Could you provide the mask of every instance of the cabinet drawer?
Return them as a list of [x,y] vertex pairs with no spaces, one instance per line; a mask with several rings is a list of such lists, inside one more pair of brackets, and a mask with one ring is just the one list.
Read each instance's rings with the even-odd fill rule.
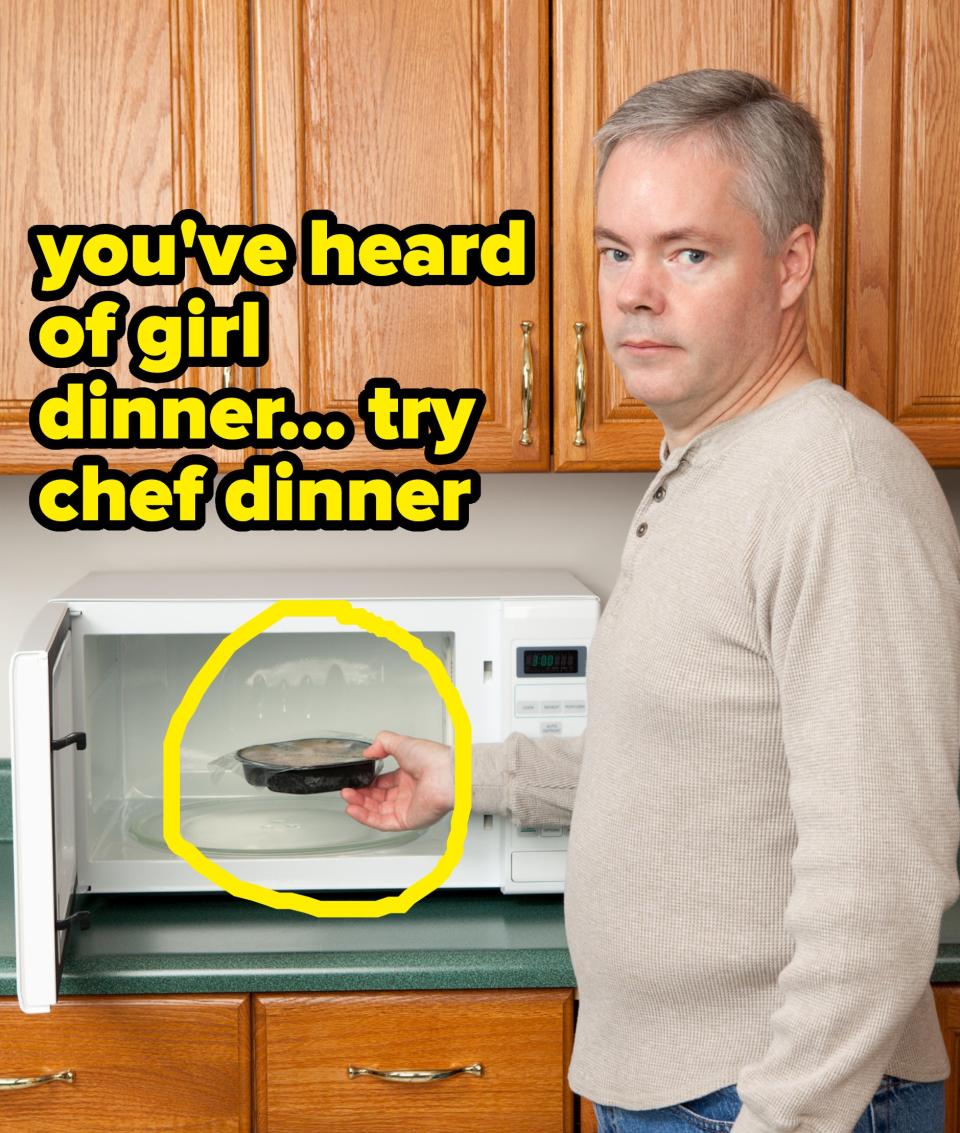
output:
[[251,1112],[249,1002],[246,996],[160,996],[63,999],[49,1015],[24,1015],[15,1001],[0,1000],[0,1078],[28,1078],[71,1070],[75,1079],[0,1093],[0,1127],[6,1133],[29,1133],[62,1129],[75,1133],[101,1133],[111,1129],[146,1133],[249,1133]]
[[[461,1133],[481,1129],[488,1133],[565,1133],[572,1129],[572,1096],[565,1083],[572,1036],[572,990],[319,994],[306,996],[258,996],[255,1000],[257,1111],[257,1133],[341,1133]],[[481,1064],[481,1076],[462,1075],[426,1082],[394,1081],[348,1074],[349,1067],[379,1070],[441,1070]]]

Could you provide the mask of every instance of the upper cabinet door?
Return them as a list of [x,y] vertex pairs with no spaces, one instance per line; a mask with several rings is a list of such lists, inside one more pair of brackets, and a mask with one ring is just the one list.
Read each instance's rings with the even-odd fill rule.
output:
[[[812,358],[822,374],[839,381],[842,375],[844,138],[847,27],[845,0],[716,0],[709,4],[696,0],[555,0],[554,157],[555,161],[554,248],[555,468],[562,470],[651,470],[659,467],[660,423],[642,403],[626,395],[620,377],[603,348],[596,292],[596,255],[593,244],[595,166],[592,137],[605,118],[627,97],[646,84],[672,74],[704,67],[743,69],[763,75],[808,106],[823,126],[827,172],[827,194],[815,273],[806,303]],[[578,323],[583,323],[581,360],[586,395],[583,416],[583,445],[574,445],[577,429]]]
[[854,0],[851,90],[849,281],[847,313],[847,388],[899,426],[935,466],[960,465],[960,256],[960,216],[955,201],[960,169],[960,24],[956,5],[945,0]]
[[[27,472],[69,464],[80,451],[45,450],[29,435],[28,416],[32,399],[64,373],[87,369],[81,365],[60,371],[43,366],[30,352],[27,330],[43,306],[30,295],[34,263],[27,242],[27,230],[33,224],[168,224],[179,208],[196,208],[215,225],[250,222],[247,0],[155,0],[140,4],[124,0],[5,0],[0,6],[0,95],[6,148],[2,208],[4,239],[0,244],[0,471]],[[191,274],[182,287],[115,285],[130,300],[131,313],[146,306],[174,304],[183,288],[202,283],[187,260]],[[113,449],[107,455],[114,466],[168,466],[180,453],[167,449]],[[217,370],[192,372],[166,386],[202,385],[210,390],[245,377]],[[122,343],[118,363],[110,369],[120,386],[139,386],[128,370],[129,354]],[[60,303],[78,307],[99,288],[82,282]],[[210,287],[218,304],[228,304],[237,287]],[[213,449],[209,455],[225,462],[239,462],[240,453]]]
[[[536,275],[532,284],[502,286],[306,285],[299,277],[270,291],[271,361],[261,372],[261,384],[295,389],[299,408],[356,414],[357,397],[370,377],[393,377],[401,387],[480,388],[486,393],[486,408],[463,465],[486,470],[546,469],[549,465],[549,282],[548,9],[544,0],[253,0],[256,219],[277,224],[299,237],[300,219],[306,210],[325,209],[356,230],[378,222],[395,226],[493,223],[507,209],[528,209],[536,220]],[[393,468],[424,464],[420,451],[385,452],[370,445],[360,427],[351,446],[335,453],[299,451],[304,463],[338,467]],[[524,443],[524,323],[529,323],[529,443]]]

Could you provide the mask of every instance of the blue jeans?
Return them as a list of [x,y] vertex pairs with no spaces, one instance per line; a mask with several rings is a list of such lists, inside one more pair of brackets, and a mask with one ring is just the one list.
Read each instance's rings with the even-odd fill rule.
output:
[[[697,1099],[659,1109],[636,1111],[595,1104],[599,1133],[729,1133],[742,1105],[735,1085],[728,1085]],[[877,1091],[851,1133],[944,1133],[944,1082],[922,1083],[884,1075]]]

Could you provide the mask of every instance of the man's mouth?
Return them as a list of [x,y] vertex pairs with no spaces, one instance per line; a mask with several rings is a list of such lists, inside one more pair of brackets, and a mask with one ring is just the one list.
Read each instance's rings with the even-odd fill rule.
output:
[[640,353],[653,352],[674,348],[673,346],[656,341],[643,339],[644,340],[626,340],[620,344],[629,350]]

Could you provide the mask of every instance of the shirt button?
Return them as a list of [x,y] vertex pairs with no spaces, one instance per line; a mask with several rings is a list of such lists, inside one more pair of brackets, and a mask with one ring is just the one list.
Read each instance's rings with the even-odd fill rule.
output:
[[647,530],[648,526],[646,522],[641,522],[636,530],[636,534],[639,538],[643,536]]
[[665,486],[661,485],[655,492],[653,498],[657,501],[661,501],[665,497],[666,491]]

